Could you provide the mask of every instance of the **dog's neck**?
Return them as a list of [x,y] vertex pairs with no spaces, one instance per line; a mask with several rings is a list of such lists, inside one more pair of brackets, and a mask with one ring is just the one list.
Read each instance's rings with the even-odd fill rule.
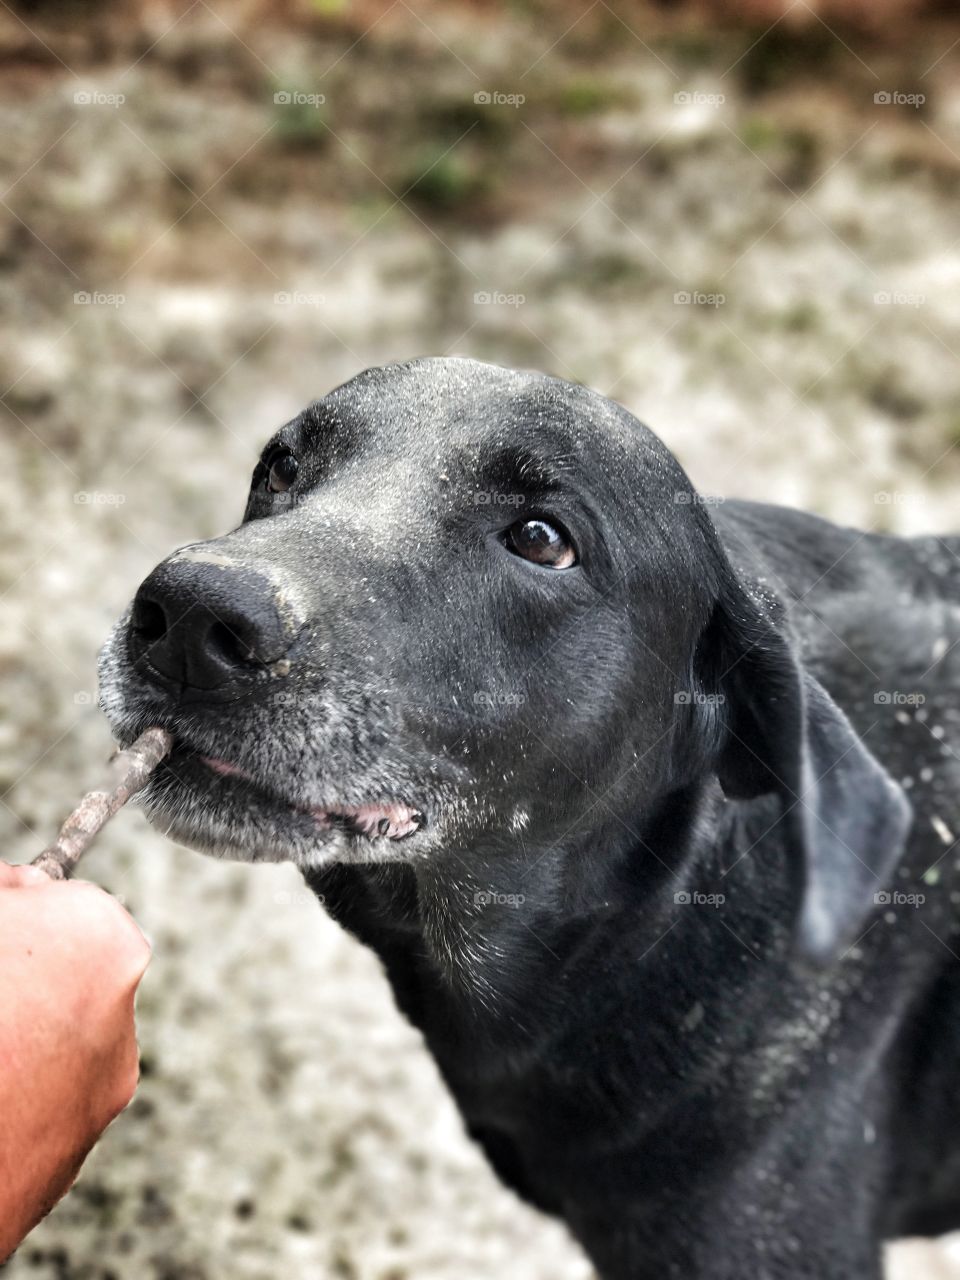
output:
[[584,835],[574,830],[558,841],[530,839],[529,833],[467,851],[452,852],[415,868],[424,944],[446,982],[480,997],[493,990],[506,997],[516,981],[518,943],[526,962],[525,981],[556,968],[586,929],[624,909],[652,915],[685,881],[690,862],[703,854],[703,833],[714,836],[723,799],[718,787],[708,784],[673,795],[661,806],[623,818],[613,816]]
[[625,924],[654,946],[676,917],[675,898],[694,882],[707,889],[716,877],[718,832],[723,825],[725,802],[717,784],[711,780],[672,796],[653,810],[610,820],[586,834],[568,833],[562,841],[536,840],[530,831],[466,848],[450,849],[413,867],[337,868],[308,877],[335,917],[381,955],[402,1007],[418,1023],[418,1001],[440,1001],[451,1017],[484,1021],[484,1033],[516,1041],[516,1031],[528,1031],[532,992],[548,1011],[551,993],[562,1002],[564,969],[584,949],[618,936]]

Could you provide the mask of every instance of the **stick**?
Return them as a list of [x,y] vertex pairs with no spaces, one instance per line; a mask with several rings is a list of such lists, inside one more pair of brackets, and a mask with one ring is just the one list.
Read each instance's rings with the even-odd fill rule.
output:
[[169,753],[173,743],[172,735],[162,728],[156,727],[147,730],[126,750],[118,752],[110,761],[110,775],[103,786],[87,793],[63,824],[55,841],[31,862],[53,879],[67,879],[102,828],[134,794],[144,787],[152,772]]

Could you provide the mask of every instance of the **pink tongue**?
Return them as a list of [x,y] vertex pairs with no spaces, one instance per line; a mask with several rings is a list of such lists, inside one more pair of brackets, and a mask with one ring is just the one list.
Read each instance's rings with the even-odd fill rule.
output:
[[325,826],[331,826],[331,818],[344,817],[352,820],[369,837],[381,836],[385,838],[394,839],[410,834],[418,829],[419,823],[414,817],[415,811],[409,806],[402,804],[379,805],[368,804],[359,806],[343,806],[335,810],[311,809],[312,814]]

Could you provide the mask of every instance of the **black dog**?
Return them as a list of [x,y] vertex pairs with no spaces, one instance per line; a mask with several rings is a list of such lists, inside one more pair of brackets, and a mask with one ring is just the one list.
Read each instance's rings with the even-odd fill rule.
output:
[[254,474],[244,525],[225,537],[175,553],[149,576],[103,653],[103,705],[123,743],[153,722],[174,730],[176,753],[144,794],[148,813],[178,840],[230,858],[296,860],[339,922],[380,954],[401,1008],[422,1031],[475,1137],[504,1181],[537,1206],[564,1218],[607,1280],[672,1277],[724,1280],[866,1280],[880,1276],[882,1239],[960,1227],[960,845],[960,537],[907,539],[855,532],[785,508],[701,500],[669,451],[622,408],[576,385],[463,360],[435,359],[368,371],[313,405],[274,436]]

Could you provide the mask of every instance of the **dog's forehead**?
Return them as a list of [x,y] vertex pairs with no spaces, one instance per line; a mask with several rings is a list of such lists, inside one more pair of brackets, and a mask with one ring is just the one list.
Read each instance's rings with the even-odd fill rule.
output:
[[500,447],[521,446],[534,453],[601,459],[644,452],[655,437],[621,407],[588,388],[540,373],[513,370],[469,359],[437,357],[372,368],[334,390],[311,408],[320,422],[335,422],[349,431],[355,446],[388,453],[396,451],[439,462],[446,453],[486,460]]

